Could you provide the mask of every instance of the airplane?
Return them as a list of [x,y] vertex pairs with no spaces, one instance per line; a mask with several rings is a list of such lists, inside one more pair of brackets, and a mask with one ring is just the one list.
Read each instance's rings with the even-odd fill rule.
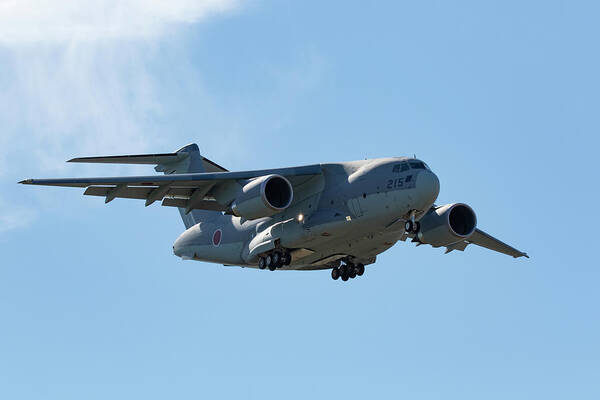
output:
[[314,270],[331,269],[331,278],[345,281],[363,275],[366,266],[375,263],[377,256],[401,241],[409,240],[417,245],[427,244],[435,248],[444,246],[447,253],[455,250],[462,251],[471,243],[517,258],[527,255],[477,228],[477,217],[472,208],[465,203],[435,204],[440,188],[439,179],[426,163],[414,157],[396,157],[271,169],[231,172],[201,155],[197,144],[190,144],[172,153],[73,158],[67,162],[93,163],[149,164],[164,175],[89,178],[29,179],[18,182],[23,184],[87,188],[83,195],[102,196],[107,204],[116,198],[143,199],[146,207],[160,200],[162,206],[177,207],[186,229],[173,243],[173,253],[183,259],[270,270]]

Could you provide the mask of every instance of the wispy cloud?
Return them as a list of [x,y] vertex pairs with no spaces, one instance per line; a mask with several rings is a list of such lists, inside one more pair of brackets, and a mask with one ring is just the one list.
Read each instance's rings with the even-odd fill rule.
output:
[[[135,58],[125,57],[121,50],[109,47],[71,45],[64,48],[37,48],[13,52],[10,58],[12,63],[5,89],[0,101],[3,123],[12,125],[3,131],[2,142],[3,148],[12,148],[17,153],[29,155],[37,168],[52,170],[57,161],[56,157],[64,157],[65,153],[76,151],[113,150],[117,143],[126,148],[135,146],[144,147],[148,140],[152,140],[152,132],[145,132],[145,115],[156,115],[160,110],[155,94],[155,83],[144,64],[145,58],[134,49],[130,49]],[[5,173],[10,173],[11,166],[21,164],[12,159],[16,153],[4,153]]]
[[[175,46],[164,49],[163,37],[174,31],[181,25],[202,22],[209,16],[234,10],[239,3],[234,0],[116,0],[112,1],[48,0],[0,0],[0,147],[11,151],[0,151],[0,181],[10,183],[23,178],[25,174],[54,173],[65,167],[64,159],[75,155],[153,151],[173,145],[164,119],[171,117],[165,107],[164,96],[178,101],[177,90],[193,91],[199,107],[211,103],[196,72],[189,62],[185,49]],[[0,223],[5,231],[23,226],[33,219],[33,214],[24,208],[4,207],[19,202],[18,193],[4,192],[0,207]],[[175,70],[179,80],[166,88],[165,82]],[[180,82],[185,82],[186,88],[179,89]]]
[[162,34],[174,24],[194,23],[210,15],[232,10],[237,4],[236,0],[92,0],[85,1],[76,0],[3,0],[0,4],[0,44],[11,45],[34,42],[88,41],[102,39],[144,38],[158,36]]

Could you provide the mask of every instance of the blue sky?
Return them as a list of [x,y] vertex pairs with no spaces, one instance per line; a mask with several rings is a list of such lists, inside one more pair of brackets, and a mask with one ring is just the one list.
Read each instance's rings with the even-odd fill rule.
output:
[[[66,0],[57,7],[29,0],[0,6],[0,244],[3,254],[0,272],[0,397],[13,399],[200,398],[303,398],[311,397],[447,399],[600,398],[600,327],[595,207],[600,98],[597,6],[596,2],[381,2],[368,6],[363,2],[222,1],[112,2]],[[425,160],[441,179],[440,203],[464,201],[476,209],[479,227],[531,254],[531,260],[515,259],[472,246],[462,253],[398,243],[361,277],[346,284],[331,280],[328,272],[269,272],[182,261],[172,255],[171,245],[184,228],[176,210],[121,199],[104,206],[103,199],[82,197],[80,189],[23,187],[15,183],[23,178],[151,173],[151,168],[64,164],[73,156],[171,151],[196,141],[204,155],[231,169],[253,169],[414,154]]]

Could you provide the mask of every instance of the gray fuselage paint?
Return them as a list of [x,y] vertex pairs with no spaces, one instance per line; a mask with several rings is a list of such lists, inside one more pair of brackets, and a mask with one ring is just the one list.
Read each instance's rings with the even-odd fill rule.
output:
[[[404,235],[404,223],[393,223],[400,219],[407,219],[410,212],[414,210],[417,221],[433,205],[439,192],[439,182],[434,173],[427,169],[411,169],[400,171],[394,166],[413,159],[401,158],[385,158],[379,159],[349,162],[322,164],[322,174],[305,178],[294,185],[294,201],[291,206],[282,212],[271,217],[249,221],[217,212],[194,210],[186,216],[183,209],[182,217],[188,229],[174,243],[174,253],[182,258],[215,263],[256,268],[258,257],[251,252],[258,242],[292,243],[291,249],[308,249],[299,257],[293,257],[292,264],[281,269],[318,269],[331,267],[318,262],[336,254],[346,255],[365,264],[374,262],[376,256],[394,245]],[[214,239],[218,230],[218,244]]]

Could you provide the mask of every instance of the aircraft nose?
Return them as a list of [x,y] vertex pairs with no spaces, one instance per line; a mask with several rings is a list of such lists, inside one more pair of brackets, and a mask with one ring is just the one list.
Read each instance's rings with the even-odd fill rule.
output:
[[423,171],[417,176],[416,185],[419,195],[423,201],[429,205],[434,203],[439,193],[440,187],[440,183],[438,178],[433,172],[429,171]]
[[173,245],[173,253],[177,256],[181,257],[182,253],[182,238],[180,235],[175,241]]
[[176,256],[180,257],[185,260],[189,259],[193,259],[194,255],[194,248],[196,235],[194,229],[190,228],[181,234],[175,241],[173,245],[173,252]]

